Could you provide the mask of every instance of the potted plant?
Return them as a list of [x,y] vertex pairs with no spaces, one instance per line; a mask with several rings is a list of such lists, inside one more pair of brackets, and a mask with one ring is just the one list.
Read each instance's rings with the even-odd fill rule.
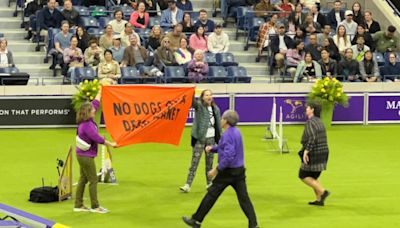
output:
[[[100,88],[100,84],[98,80],[94,79],[93,81],[84,80],[84,82],[82,82],[77,86],[77,90],[78,90],[73,96],[72,100],[72,104],[75,111],[76,112],[78,112],[80,108],[82,103],[86,102],[90,102],[94,100]],[[100,109],[96,112],[95,121],[99,127],[100,125],[101,112],[101,104],[99,108]]]

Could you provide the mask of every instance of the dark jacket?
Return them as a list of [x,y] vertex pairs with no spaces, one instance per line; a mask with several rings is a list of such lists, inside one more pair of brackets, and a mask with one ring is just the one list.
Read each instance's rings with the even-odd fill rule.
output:
[[321,59],[321,52],[322,48],[321,45],[315,44],[317,45],[308,44],[305,48],[305,52],[310,52],[312,56],[313,60],[317,61]]
[[321,66],[322,74],[323,76],[327,76],[327,72],[328,72],[333,76],[337,76],[338,71],[338,67],[337,63],[334,59],[330,58],[328,63],[326,65],[321,58],[318,62]]
[[69,11],[64,9],[62,12],[61,12],[65,20],[67,20],[69,22],[69,26],[71,27],[74,26],[79,25],[80,20],[80,16],[78,11],[73,8]]
[[[136,65],[136,61],[134,57],[134,51],[132,46],[128,46],[130,47],[126,47],[124,51],[123,59],[122,61],[126,63],[127,66],[134,66]],[[145,63],[147,59],[148,58],[147,51],[144,47],[140,46],[138,46],[139,50],[144,61]]]
[[44,0],[35,0],[29,3],[28,3],[24,11],[24,16],[26,17],[30,17],[31,15],[35,15],[35,14],[37,10],[41,10],[46,3],[48,1]]
[[356,34],[351,42],[352,45],[355,45],[358,37],[361,36],[363,36],[365,41],[365,45],[366,45],[372,50],[370,51],[374,51],[375,49],[375,45],[372,37],[371,34],[367,33],[362,34],[364,35],[360,35]]
[[317,20],[317,21],[321,27],[322,28],[324,28],[325,25],[329,23],[327,23],[327,18],[325,17],[326,16],[320,13],[318,13]]
[[355,76],[355,79],[350,81],[353,81],[359,78],[360,74],[359,69],[359,63],[355,60],[353,59],[349,61],[345,60],[340,61],[338,67],[338,74],[341,76],[345,76],[345,79],[348,79],[349,76]]
[[301,13],[301,17],[300,15],[301,21],[300,19],[296,20],[295,18],[296,12],[293,12],[289,15],[288,20],[289,22],[293,22],[293,23],[296,27],[302,25],[305,21],[307,15],[305,13]]
[[[193,96],[192,107],[195,111],[195,119],[194,117],[191,133],[192,138],[194,138],[194,141],[198,140],[202,143],[205,143],[206,135],[209,124],[210,118],[210,113],[207,106],[203,104],[200,100],[196,99]],[[222,130],[221,132],[221,127],[220,123],[221,117],[220,110],[217,105],[214,104],[212,107],[215,120],[214,129],[215,127],[215,142],[218,143]],[[193,143],[192,141],[192,145],[193,147]]]
[[40,28],[41,29],[43,29],[47,30],[50,28],[59,28],[61,27],[61,23],[64,18],[60,11],[58,9],[54,9],[53,13],[51,14],[47,6],[40,11],[39,18],[38,17]]
[[[275,54],[279,52],[279,43],[280,45],[279,35],[278,35],[271,37],[271,51]],[[289,36],[285,35],[284,36],[284,41],[287,47],[287,49],[291,49],[294,48],[294,42]]]
[[[331,25],[332,29],[336,30],[336,29],[338,25],[337,20],[336,22],[335,10],[333,9],[328,13],[327,18],[327,23]],[[340,13],[341,21],[343,21],[345,17],[344,15],[344,11],[342,10],[340,10]]]
[[185,11],[193,11],[193,9],[192,2],[190,0],[186,0],[186,3],[184,4],[180,1],[176,1],[176,6],[182,10]]
[[364,15],[364,13],[363,12],[359,12],[356,16],[353,12],[353,21],[355,21],[358,25],[362,24],[363,25],[365,24]]
[[367,31],[371,34],[375,34],[377,32],[381,31],[381,29],[380,24],[376,21],[373,20],[372,24],[370,25],[372,26],[368,26],[368,25],[366,22],[365,24]]
[[388,62],[387,62],[381,70],[381,76],[389,76],[396,75],[396,76],[400,75],[400,63],[398,62],[394,65]]

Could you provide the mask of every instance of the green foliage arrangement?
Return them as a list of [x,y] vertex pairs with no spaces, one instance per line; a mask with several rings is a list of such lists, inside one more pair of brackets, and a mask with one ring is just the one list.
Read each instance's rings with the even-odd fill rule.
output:
[[349,98],[348,97],[343,91],[343,87],[342,83],[335,78],[332,78],[326,77],[323,79],[318,79],[313,86],[311,91],[308,95],[308,99],[311,101],[315,101],[321,104],[322,105],[327,105],[331,104],[332,105],[339,104],[343,106],[347,106]]
[[77,88],[78,89],[77,93],[73,95],[72,102],[73,107],[76,112],[79,111],[81,104],[85,102],[91,102],[96,96],[99,91],[101,85],[97,79],[95,79],[92,81],[85,80],[84,82],[81,82]]

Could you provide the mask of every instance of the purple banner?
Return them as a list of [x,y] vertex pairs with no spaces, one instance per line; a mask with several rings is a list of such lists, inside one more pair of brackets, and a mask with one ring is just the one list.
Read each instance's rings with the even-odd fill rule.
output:
[[363,122],[364,118],[364,96],[362,95],[355,95],[353,96],[349,96],[349,103],[348,107],[344,107],[340,105],[336,105],[334,110],[333,117],[333,121],[350,122]]
[[369,99],[368,117],[368,121],[400,121],[400,95],[390,95],[382,96],[374,95],[370,95],[368,99]]
[[[214,101],[219,108],[221,112],[221,116],[222,115],[224,111],[228,110],[230,107],[229,96],[223,97],[218,97],[214,96]],[[193,108],[190,108],[187,120],[187,123],[192,123],[194,118],[195,112]]]

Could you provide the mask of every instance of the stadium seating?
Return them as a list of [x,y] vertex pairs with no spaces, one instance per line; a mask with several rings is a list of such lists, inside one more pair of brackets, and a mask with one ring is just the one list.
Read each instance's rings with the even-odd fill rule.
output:
[[79,82],[81,82],[85,80],[87,80],[91,81],[97,78],[97,74],[96,73],[92,67],[79,67],[75,68],[75,74]]
[[229,53],[217,53],[216,56],[216,63],[221,66],[227,67],[228,66],[238,66],[238,63],[236,62],[233,54],[228,52]]
[[227,76],[230,78],[234,79],[230,82],[241,83],[250,83],[251,81],[251,77],[248,76],[245,68],[240,66],[230,66],[226,68],[227,72]]
[[224,67],[220,66],[210,66],[209,69],[208,76],[206,81],[209,83],[214,83],[218,82],[223,83],[229,83],[231,80],[232,79],[227,77],[227,73]]
[[88,16],[90,17],[81,17],[81,24],[86,30],[90,28],[99,28],[99,24],[97,19],[94,17]]
[[165,76],[165,82],[170,83],[175,83],[173,82],[182,83],[188,82],[188,77],[187,79],[186,74],[184,68],[181,66],[168,66],[164,68]]
[[140,84],[142,81],[140,77],[136,68],[137,67],[121,67],[121,77],[119,81],[120,84]]

